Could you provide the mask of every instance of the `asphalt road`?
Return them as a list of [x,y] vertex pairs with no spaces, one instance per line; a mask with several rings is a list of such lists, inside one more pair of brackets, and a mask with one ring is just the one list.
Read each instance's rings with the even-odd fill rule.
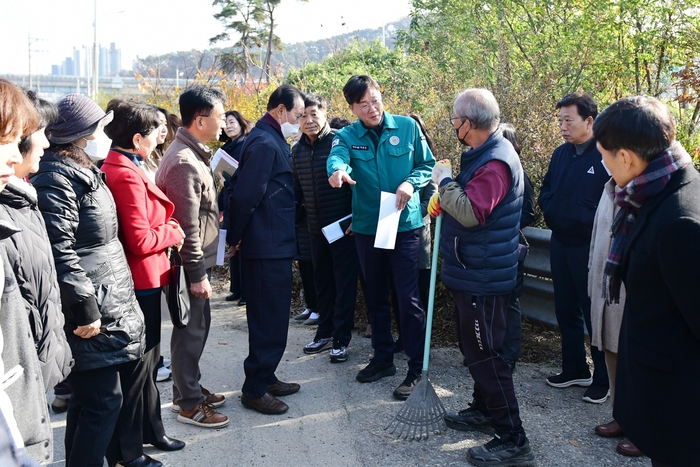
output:
[[[370,341],[354,332],[348,362],[330,365],[327,352],[311,356],[303,354],[302,347],[313,339],[315,328],[291,321],[287,348],[277,373],[281,380],[301,383],[301,392],[283,398],[291,409],[282,416],[261,415],[240,405],[241,386],[244,380],[243,361],[247,354],[247,329],[245,309],[224,301],[225,293],[219,292],[212,298],[212,324],[210,336],[201,361],[202,384],[210,390],[225,394],[228,401],[219,410],[231,419],[230,426],[217,430],[208,430],[177,422],[175,413],[170,411],[172,392],[170,382],[159,383],[163,405],[163,419],[168,434],[187,443],[185,450],[165,454],[149,446],[144,451],[167,466],[335,466],[466,466],[466,449],[490,441],[489,435],[448,430],[423,441],[398,440],[384,429],[404,404],[392,399],[392,390],[402,382],[407,369],[405,354],[398,354],[395,361],[398,370],[395,376],[364,384],[357,382],[354,377],[372,355]],[[582,401],[583,388],[556,389],[546,385],[544,377],[556,372],[557,368],[535,364],[518,364],[514,380],[524,426],[540,467],[645,466],[651,464],[647,458],[636,459],[626,458],[614,452],[618,439],[603,439],[594,434],[594,426],[611,420],[611,403],[593,405]],[[432,351],[430,380],[447,410],[464,409],[469,401],[473,383],[457,349],[440,349]],[[65,415],[52,414],[55,450],[54,466],[64,466]],[[171,323],[163,321],[163,353],[168,355]]]

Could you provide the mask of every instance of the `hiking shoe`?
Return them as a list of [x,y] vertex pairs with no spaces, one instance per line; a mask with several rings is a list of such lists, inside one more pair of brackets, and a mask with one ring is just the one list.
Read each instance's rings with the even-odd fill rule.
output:
[[356,378],[360,383],[373,382],[387,376],[393,376],[396,372],[396,368],[393,362],[379,361],[372,359],[368,365],[357,374]]
[[585,392],[582,399],[587,402],[596,404],[600,404],[606,401],[609,396],[610,392],[608,387],[604,386],[596,385],[591,385]]
[[535,467],[534,457],[527,438],[521,446],[517,446],[509,437],[496,435],[494,439],[483,445],[469,449],[467,453],[467,460],[474,465],[478,467]]
[[189,411],[186,411],[180,408],[177,420],[180,422],[204,428],[221,428],[226,426],[230,423],[228,417],[215,411],[213,406],[208,403],[204,402],[199,404]]
[[406,400],[411,394],[421,379],[421,375],[416,374],[409,371],[406,377],[402,383],[395,389],[393,393],[393,397],[398,400]]
[[306,354],[314,354],[319,353],[327,349],[332,346],[333,342],[333,337],[327,338],[320,338],[315,340],[304,346],[303,351]]
[[564,388],[576,385],[583,387],[589,387],[592,383],[592,378],[590,372],[585,373],[560,373],[546,378],[547,384],[553,387],[560,388]]
[[458,412],[447,412],[444,417],[445,422],[448,427],[460,431],[478,431],[493,435],[495,432],[491,424],[491,417],[477,408],[471,403],[469,408],[461,410]]
[[[218,394],[213,394],[205,388],[200,385],[201,391],[205,398],[204,402],[209,404],[215,408],[219,407],[225,404],[226,400],[224,395]],[[177,399],[174,399],[171,407],[171,411],[176,412],[180,412],[179,404]]]
[[330,351],[330,363],[338,363],[347,361],[349,352],[346,346],[342,346],[338,349],[334,348]]
[[303,312],[293,317],[294,320],[300,321],[308,319],[311,314],[311,309],[310,311],[307,307]]

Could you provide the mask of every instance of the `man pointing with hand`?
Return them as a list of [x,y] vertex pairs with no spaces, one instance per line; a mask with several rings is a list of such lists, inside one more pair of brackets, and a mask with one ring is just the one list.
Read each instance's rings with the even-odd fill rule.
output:
[[[343,91],[351,111],[360,120],[338,132],[333,142],[327,165],[330,185],[338,189],[345,183],[352,185],[354,190],[352,205],[353,221],[352,226],[361,267],[366,281],[365,295],[372,332],[373,357],[368,366],[358,373],[357,380],[361,382],[371,382],[396,373],[393,358],[394,343],[391,333],[391,319],[389,299],[389,278],[391,272],[399,301],[400,325],[406,354],[409,358],[407,376],[394,392],[394,397],[401,400],[406,399],[420,379],[425,325],[425,318],[418,287],[420,229],[423,225],[418,191],[428,183],[435,160],[416,122],[408,117],[393,115],[384,111],[379,86],[373,78],[365,75],[354,75],[345,85]],[[394,250],[374,248],[377,229],[381,192],[396,193],[396,209],[401,211]]]

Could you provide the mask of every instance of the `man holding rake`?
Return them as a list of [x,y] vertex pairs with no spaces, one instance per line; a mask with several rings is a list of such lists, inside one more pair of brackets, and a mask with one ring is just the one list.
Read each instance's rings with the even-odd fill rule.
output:
[[500,352],[505,332],[505,315],[510,295],[516,284],[520,216],[524,189],[522,168],[517,154],[498,128],[500,111],[494,96],[486,89],[469,89],[458,95],[454,104],[451,122],[461,143],[471,148],[462,154],[459,175],[453,181],[451,167],[448,161],[436,164],[431,178],[439,187],[439,195],[431,199],[429,211],[434,217],[444,212],[440,248],[443,257],[441,280],[454,296],[460,349],[474,381],[474,398],[467,409],[445,415],[445,422],[449,427],[463,431],[493,429],[496,437],[484,445],[469,449],[467,459],[476,466],[534,466],[534,456],[522,426],[510,368]]

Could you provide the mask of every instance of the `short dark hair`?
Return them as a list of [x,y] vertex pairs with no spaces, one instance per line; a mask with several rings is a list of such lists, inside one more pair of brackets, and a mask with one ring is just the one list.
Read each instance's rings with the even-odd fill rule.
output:
[[503,137],[509,141],[512,145],[517,154],[520,155],[521,153],[522,147],[518,138],[515,128],[512,124],[508,123],[501,123],[500,127]]
[[349,105],[352,105],[359,102],[368,90],[368,89],[373,88],[380,91],[379,84],[371,77],[367,75],[354,75],[348,80],[343,89],[343,93],[346,100]]
[[595,120],[598,114],[598,108],[596,103],[590,94],[575,92],[567,94],[560,100],[556,103],[556,109],[560,109],[564,107],[575,105],[578,113],[581,118],[585,120],[590,116]]
[[343,117],[333,117],[329,122],[329,126],[334,129],[341,129],[352,124],[349,120]]
[[328,108],[328,104],[327,100],[323,97],[319,95],[315,94],[307,94],[304,100],[304,108],[308,107],[315,106],[322,110],[326,110]]
[[[58,109],[54,104],[40,97],[32,90],[25,89],[24,91],[27,97],[33,104],[39,116],[39,120],[37,127],[34,131],[44,128],[54,122],[58,117]],[[33,133],[23,137],[20,141],[19,146],[19,150],[23,157],[29,154],[32,146],[31,138]]]
[[614,152],[624,148],[632,151],[646,161],[650,161],[670,146],[675,140],[676,130],[670,111],[663,103],[653,97],[635,96],[619,100],[607,107],[593,123],[593,132],[597,141],[604,149]]
[[299,99],[304,100],[305,96],[303,92],[293,85],[288,84],[284,84],[280,86],[270,95],[267,106],[267,112],[276,108],[281,104],[284,105],[285,109],[289,111],[293,109],[298,98]]
[[218,103],[224,104],[225,96],[219,91],[213,88],[201,85],[194,85],[183,92],[179,99],[179,105],[183,126],[187,128],[191,126],[197,116],[210,116],[214,106]]
[[120,99],[118,98],[110,101],[107,107],[107,113],[111,110],[114,114],[114,118],[104,129],[106,135],[112,139],[112,146],[127,149],[133,148],[133,138],[137,133],[145,137],[160,126],[160,121],[158,115],[158,110],[153,106],[143,101],[133,98]]

